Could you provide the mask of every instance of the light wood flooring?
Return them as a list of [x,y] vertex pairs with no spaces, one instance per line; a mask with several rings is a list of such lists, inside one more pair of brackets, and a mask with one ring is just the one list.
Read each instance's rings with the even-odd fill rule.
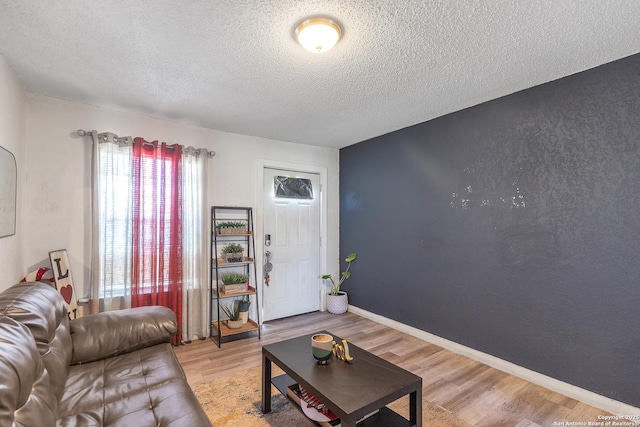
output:
[[317,312],[268,322],[263,325],[262,340],[253,335],[248,338],[223,343],[221,349],[210,339],[190,343],[175,349],[176,353],[191,385],[218,377],[232,374],[261,365],[261,346],[293,337],[325,329],[369,351],[422,377],[423,381],[423,399],[435,403],[471,425],[481,427],[511,426],[524,427],[567,425],[567,422],[597,422],[599,415],[606,415],[606,412],[503,372],[354,314],[333,315],[325,312]]

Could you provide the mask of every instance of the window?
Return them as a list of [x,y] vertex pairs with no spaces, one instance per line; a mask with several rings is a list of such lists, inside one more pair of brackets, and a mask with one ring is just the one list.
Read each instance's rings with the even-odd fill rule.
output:
[[208,262],[205,215],[206,187],[206,151],[145,141],[141,138],[119,138],[112,134],[94,134],[95,163],[94,176],[94,268],[91,294],[98,302],[101,311],[148,305],[161,305],[172,308],[178,320],[178,340],[190,340],[194,337],[203,338],[208,335]]
[[276,176],[274,179],[275,196],[281,198],[307,199],[312,200],[313,198],[313,192],[311,179],[280,176]]
[[[170,202],[173,196],[183,197],[183,193],[176,188],[178,184],[173,175],[180,166],[175,156],[162,156],[144,155],[136,162],[132,161],[132,150],[128,147],[118,147],[111,144],[100,144],[104,155],[100,156],[100,198],[101,202],[100,217],[100,233],[101,285],[99,291],[99,298],[131,297],[131,279],[135,274],[132,263],[136,249],[156,249],[162,242],[162,251],[158,259],[145,259],[145,265],[139,266],[145,273],[139,286],[145,293],[152,292],[153,287],[149,282],[149,277],[160,277],[164,279],[161,283],[166,288],[170,282],[168,264],[171,250],[179,244],[176,233],[170,226],[181,219],[182,200],[179,201],[179,207]],[[184,196],[188,199],[198,194],[188,193]],[[187,200],[186,206],[192,206],[194,202]]]
[[132,240],[131,201],[132,176],[131,165],[131,146],[120,147],[114,144],[104,143],[98,146],[100,152],[98,158],[98,234],[99,282],[97,288],[100,300],[118,297],[130,296],[129,286],[131,273],[131,244]]

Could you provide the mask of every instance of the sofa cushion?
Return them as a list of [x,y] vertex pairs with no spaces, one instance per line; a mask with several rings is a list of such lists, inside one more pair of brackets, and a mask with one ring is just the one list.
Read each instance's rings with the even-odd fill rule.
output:
[[33,336],[45,367],[50,377],[51,388],[57,400],[61,397],[67,376],[67,372],[72,354],[72,347],[66,303],[57,290],[48,284],[37,282],[21,282],[0,293],[0,314],[10,317],[26,326]]
[[0,316],[0,426],[34,426],[51,427],[55,426],[57,401],[50,387],[48,372],[45,370],[35,342],[27,327],[6,316]]
[[86,363],[131,352],[143,348],[170,341],[172,336],[176,334],[177,329],[176,316],[169,308],[158,306],[150,306],[99,313],[70,321],[70,331],[73,343],[72,364]]
[[205,426],[210,425],[187,383],[183,372],[170,344],[166,343],[142,349],[128,354],[89,363],[71,366],[69,370],[68,379],[58,412],[58,426],[170,426],[174,427],[189,426]]

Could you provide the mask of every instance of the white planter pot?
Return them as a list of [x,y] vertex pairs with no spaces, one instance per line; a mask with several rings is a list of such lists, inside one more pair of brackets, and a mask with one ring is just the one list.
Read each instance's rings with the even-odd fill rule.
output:
[[348,308],[348,296],[346,292],[340,290],[339,295],[335,295],[327,294],[327,309],[330,313],[335,314],[341,314],[346,312]]
[[248,321],[248,311],[243,312],[242,310],[239,314],[239,320],[241,320],[243,324],[246,324]]
[[238,320],[232,321],[234,320],[228,320],[227,323],[227,327],[230,329],[238,329],[242,327],[243,325],[242,320]]

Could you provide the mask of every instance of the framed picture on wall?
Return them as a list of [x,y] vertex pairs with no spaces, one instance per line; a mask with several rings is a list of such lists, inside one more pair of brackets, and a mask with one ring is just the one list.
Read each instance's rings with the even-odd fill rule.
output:
[[17,171],[16,160],[12,153],[0,146],[0,238],[15,234],[16,222],[17,176]]
[[77,310],[77,300],[70,269],[70,265],[66,249],[62,249],[49,252],[50,259],[56,287],[58,291],[64,299],[67,305],[69,318],[74,319],[76,318]]

